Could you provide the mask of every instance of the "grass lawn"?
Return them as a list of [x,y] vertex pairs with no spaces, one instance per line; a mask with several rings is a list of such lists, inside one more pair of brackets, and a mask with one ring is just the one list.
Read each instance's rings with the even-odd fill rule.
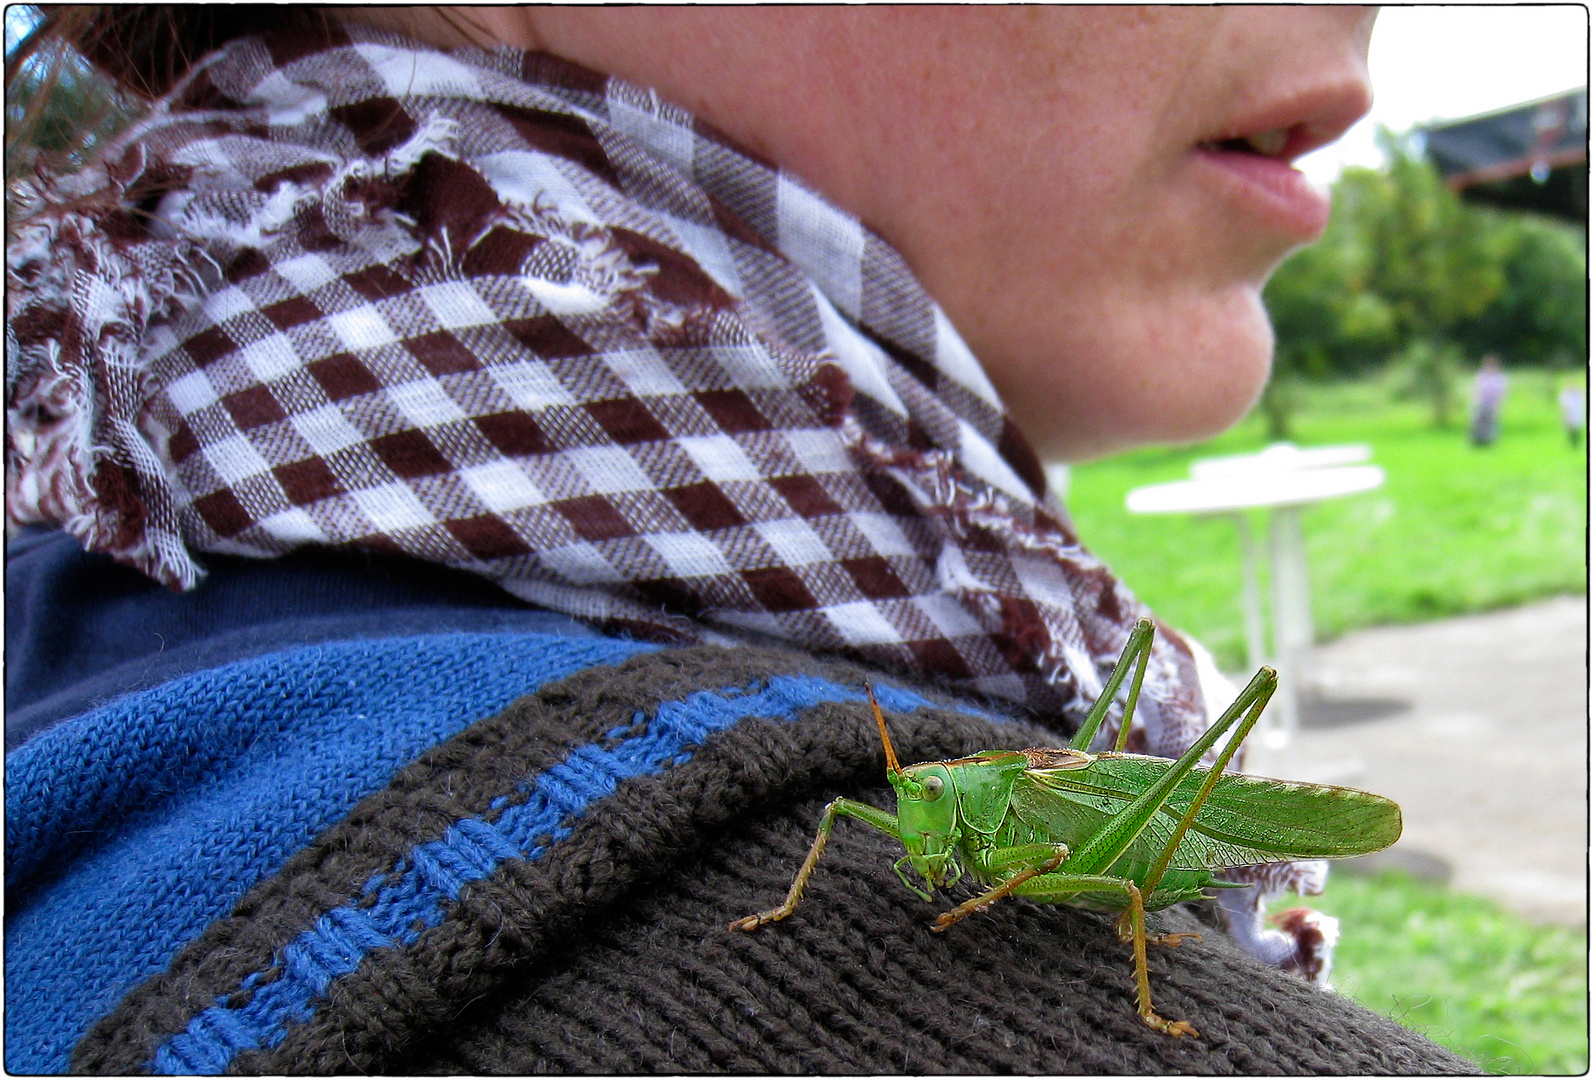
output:
[[1490,902],[1392,872],[1366,878],[1340,870],[1331,876],[1327,892],[1304,902],[1342,920],[1345,933],[1337,949],[1332,981],[1337,991],[1465,1056],[1489,1072],[1513,1074],[1579,1074],[1588,1071],[1587,931],[1528,923]]
[[[1504,407],[1499,441],[1488,449],[1469,446],[1461,417],[1450,430],[1434,430],[1424,404],[1396,400],[1377,379],[1305,387],[1292,441],[1302,446],[1367,442],[1388,483],[1376,492],[1322,503],[1303,512],[1317,640],[1366,626],[1414,622],[1508,606],[1551,595],[1586,592],[1587,457],[1585,448],[1569,449],[1545,373],[1516,370]],[[1239,534],[1230,519],[1129,515],[1123,507],[1127,491],[1142,485],[1186,478],[1190,461],[1198,457],[1259,451],[1266,445],[1264,421],[1254,413],[1235,429],[1201,446],[1142,450],[1075,467],[1067,502],[1083,541],[1162,617],[1194,635],[1213,650],[1225,671],[1243,668]],[[1266,515],[1254,512],[1251,532],[1264,543]]]

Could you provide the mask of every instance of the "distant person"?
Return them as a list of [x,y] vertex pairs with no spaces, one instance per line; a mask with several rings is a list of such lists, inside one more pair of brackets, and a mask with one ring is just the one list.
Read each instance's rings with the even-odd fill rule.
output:
[[1472,444],[1478,446],[1489,446],[1496,440],[1498,433],[1498,420],[1500,408],[1507,389],[1507,378],[1503,372],[1497,356],[1490,354],[1484,358],[1474,384],[1472,418],[1470,433]]
[[1570,446],[1574,449],[1579,446],[1586,415],[1584,390],[1576,383],[1568,383],[1561,391],[1558,398],[1560,410]]

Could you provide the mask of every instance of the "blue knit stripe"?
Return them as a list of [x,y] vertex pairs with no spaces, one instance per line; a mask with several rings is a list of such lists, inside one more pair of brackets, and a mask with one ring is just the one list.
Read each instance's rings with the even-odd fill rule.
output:
[[[298,695],[301,708],[353,696],[370,688],[370,658],[410,647],[428,680],[449,677],[445,668],[454,655],[455,679],[468,687],[482,663],[475,653],[493,641],[521,641],[540,647],[556,679],[594,663],[617,662],[648,647],[613,639],[518,635],[450,634],[316,646],[227,665],[137,694],[54,727],[9,754],[6,761],[6,886],[10,890],[44,865],[62,863],[79,841],[180,790],[201,784],[261,738],[273,736],[286,718],[272,706]],[[521,681],[489,703],[470,704],[478,719],[548,680],[538,679],[529,685]],[[240,704],[233,689],[247,678],[261,684],[263,698]],[[284,661],[293,668],[289,677],[266,684],[257,672],[281,670]],[[517,677],[527,665],[513,664]]]
[[[814,676],[774,676],[765,685],[694,693],[683,700],[662,703],[650,719],[638,714],[633,725],[620,731],[642,730],[609,745],[590,743],[517,787],[521,802],[494,801],[490,817],[469,817],[454,823],[440,839],[419,844],[393,871],[373,875],[362,890],[362,902],[333,909],[281,951],[270,983],[259,986],[269,974],[257,971],[243,980],[240,990],[258,986],[248,1004],[232,1010],[223,996],[157,1049],[152,1071],[167,1075],[216,1072],[226,1068],[240,1052],[280,1045],[294,1025],[306,1022],[325,1001],[332,982],[356,969],[363,955],[379,947],[407,947],[446,917],[447,902],[457,900],[464,885],[489,877],[506,859],[538,860],[573,832],[573,823],[624,780],[659,773],[684,762],[709,735],[752,717],[790,721],[815,705],[866,700],[858,691]],[[935,704],[905,689],[880,684],[874,691],[883,705],[902,712]],[[999,719],[981,711],[962,710],[985,718]]]
[[135,985],[165,969],[174,955],[247,892],[417,757],[522,695],[596,665],[615,664],[655,646],[607,638],[485,633],[337,642],[250,658],[137,692],[41,733],[9,756],[6,764],[7,872],[36,868],[8,889],[5,932],[5,1067],[23,1075],[65,1072],[71,1045]]

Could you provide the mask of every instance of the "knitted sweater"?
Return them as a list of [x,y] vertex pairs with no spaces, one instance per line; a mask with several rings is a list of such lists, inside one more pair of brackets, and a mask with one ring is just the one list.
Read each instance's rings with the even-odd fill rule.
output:
[[427,1072],[634,1071],[1435,1073],[1467,1070],[1467,1063],[1391,1022],[1257,962],[1185,908],[1152,915],[1153,930],[1208,929],[1204,942],[1151,951],[1152,991],[1162,1014],[1192,1021],[1202,1037],[1175,1039],[1147,1030],[1134,1015],[1130,956],[1103,915],[1009,899],[942,935],[927,931],[936,909],[902,889],[889,868],[901,851],[888,837],[849,822],[839,825],[803,904],[791,918],[751,934],[729,931],[730,921],[778,902],[807,849],[823,804],[839,793],[889,807],[882,752],[860,685],[871,678],[904,757],[920,760],[1055,741],[1040,728],[857,667],[784,650],[650,646],[569,627],[329,638],[199,667],[38,730],[7,755],[6,1067],[13,1072]]

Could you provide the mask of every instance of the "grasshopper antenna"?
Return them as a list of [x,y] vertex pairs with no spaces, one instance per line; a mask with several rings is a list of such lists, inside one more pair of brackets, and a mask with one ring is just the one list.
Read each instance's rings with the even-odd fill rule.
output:
[[865,689],[872,707],[875,719],[878,725],[884,747],[888,771],[900,776],[902,772],[892,744],[881,709],[874,695],[871,685],[865,682]]

